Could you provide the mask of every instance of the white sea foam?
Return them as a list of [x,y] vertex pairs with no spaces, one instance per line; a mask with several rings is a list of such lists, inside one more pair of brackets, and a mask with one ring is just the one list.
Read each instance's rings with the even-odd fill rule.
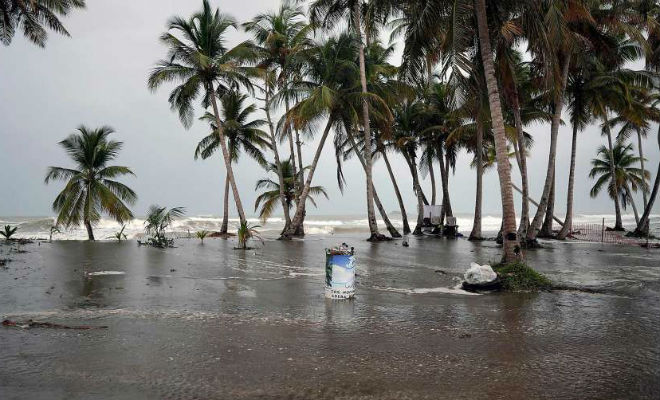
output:
[[126,273],[123,271],[97,271],[95,272],[90,272],[86,273],[86,276],[96,276],[115,275],[123,275]]
[[452,288],[446,287],[422,288],[401,288],[385,287],[373,286],[369,288],[381,291],[385,291],[406,294],[410,295],[417,294],[441,293],[446,294],[464,295],[473,296],[478,296],[478,293],[469,292],[462,289],[460,284]]
[[[368,230],[368,219],[352,216],[307,216],[305,223],[305,232],[311,236],[321,236],[341,233],[364,232]],[[0,224],[18,225],[19,229],[15,237],[20,238],[38,238],[45,239],[49,237],[51,227],[54,223],[54,218],[50,217],[37,218],[33,217],[0,217]],[[172,236],[184,237],[188,235],[194,236],[195,232],[200,230],[219,231],[222,225],[222,217],[209,215],[201,215],[183,218],[173,223],[170,232]],[[95,226],[95,235],[98,240],[114,240],[114,234],[121,229],[121,225],[111,219],[103,218]],[[283,227],[283,217],[270,217],[264,224],[257,218],[248,218],[249,223],[261,225],[258,229],[267,237],[276,237]],[[87,232],[83,226],[60,230],[63,232],[53,234],[53,240],[87,240]],[[574,217],[574,224],[601,224],[604,217],[606,224],[612,225],[614,221],[614,215],[592,214],[581,214]],[[144,234],[144,218],[136,218],[125,226],[124,233],[128,239],[140,239]],[[482,229],[484,233],[493,235],[499,230],[501,223],[501,217],[493,215],[485,215],[482,219]],[[466,235],[472,228],[473,218],[469,215],[457,215],[458,230]],[[656,234],[660,234],[660,215],[654,213],[651,217],[652,229]],[[629,228],[634,228],[634,215],[623,215],[623,224]],[[229,230],[236,231],[239,222],[237,218],[229,218]],[[391,222],[399,228],[403,225],[399,215],[393,214]],[[410,215],[410,221],[414,224],[414,216]],[[379,225],[384,228],[383,222],[378,220]]]

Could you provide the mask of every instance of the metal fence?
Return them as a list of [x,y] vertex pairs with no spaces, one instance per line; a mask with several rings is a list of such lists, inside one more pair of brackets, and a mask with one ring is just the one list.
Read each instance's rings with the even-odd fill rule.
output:
[[645,243],[645,239],[630,237],[625,236],[625,232],[607,230],[604,221],[600,224],[573,224],[571,236],[575,239],[584,241],[617,244],[639,245],[640,244]]

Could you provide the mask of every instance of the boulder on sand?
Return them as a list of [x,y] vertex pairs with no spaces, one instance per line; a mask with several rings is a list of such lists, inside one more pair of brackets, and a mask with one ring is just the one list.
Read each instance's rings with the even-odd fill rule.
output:
[[497,275],[490,265],[480,265],[476,263],[471,263],[470,268],[465,272],[464,277],[463,288],[466,290],[490,290],[499,288],[499,280]]

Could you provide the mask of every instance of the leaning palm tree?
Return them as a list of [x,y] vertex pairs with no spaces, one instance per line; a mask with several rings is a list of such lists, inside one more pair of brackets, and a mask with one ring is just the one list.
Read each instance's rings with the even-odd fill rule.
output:
[[[244,29],[248,32],[253,34],[260,54],[258,62],[259,67],[276,72],[274,84],[286,93],[283,97],[286,112],[290,111],[290,102],[298,99],[287,95],[286,88],[290,86],[293,81],[300,79],[301,65],[297,62],[298,56],[312,45],[310,37],[312,29],[305,19],[303,7],[295,5],[285,0],[277,11],[259,14],[250,21],[243,24]],[[304,174],[297,174],[297,170],[302,168],[302,146],[299,130],[295,129],[286,130],[294,175],[299,176],[300,181],[295,184],[303,186]],[[296,150],[294,150],[294,132],[295,138]]]
[[[231,91],[221,96],[222,114],[222,123],[224,127],[224,136],[228,142],[228,149],[232,163],[237,162],[242,151],[263,166],[267,164],[263,150],[271,147],[267,133],[260,129],[267,122],[260,119],[251,119],[257,109],[254,104],[245,105],[248,96],[235,91]],[[212,132],[199,142],[195,151],[195,158],[207,159],[219,148],[222,140],[213,115],[208,113],[201,118],[209,122]],[[223,210],[223,220],[220,232],[226,234],[228,230],[229,206],[229,178],[228,173],[225,182]]]
[[69,37],[69,33],[60,21],[59,17],[67,16],[73,9],[85,7],[85,0],[2,0],[0,3],[0,42],[5,45],[9,45],[15,35],[17,30],[22,30],[25,37],[30,41],[40,47],[44,47],[47,39],[47,28],[55,32]]
[[[601,146],[598,150],[597,157],[591,160],[592,168],[589,173],[589,177],[596,180],[590,192],[591,197],[596,197],[606,186],[609,197],[613,199],[620,197],[620,203],[624,210],[628,205],[632,206],[637,221],[639,221],[638,212],[633,197],[633,193],[647,186],[647,180],[651,177],[649,173],[637,167],[640,161],[640,157],[635,156],[633,149],[631,144],[616,143],[612,150],[605,146]],[[611,165],[611,158],[614,158],[614,166]],[[612,175],[612,169],[614,172],[614,178]]]
[[128,167],[106,165],[116,157],[124,143],[108,139],[109,135],[115,131],[111,127],[104,127],[92,130],[82,125],[78,131],[59,143],[76,164],[76,168],[49,167],[45,180],[46,185],[52,180],[60,180],[67,181],[65,188],[58,194],[52,206],[57,215],[56,225],[61,225],[67,227],[84,224],[87,230],[89,240],[94,240],[93,225],[99,221],[102,213],[106,213],[120,224],[132,220],[133,214],[125,203],[134,204],[137,198],[135,192],[127,186],[113,179],[123,175],[135,175]]
[[510,262],[520,259],[522,253],[518,251],[519,245],[516,230],[516,222],[513,198],[513,191],[511,185],[511,175],[510,166],[507,155],[507,144],[497,79],[496,79],[492,55],[485,0],[475,0],[474,5],[477,21],[479,42],[490,107],[492,126],[494,135],[497,164],[501,193],[503,218],[503,243],[504,249],[503,262]]
[[[346,19],[358,43],[358,62],[361,92],[366,96],[368,92],[365,56],[365,46],[362,33],[363,25],[362,20],[363,0],[315,0],[310,7],[310,19],[313,24],[321,25],[327,28],[333,28],[337,22]],[[372,138],[369,112],[369,103],[365,97],[362,101],[360,114],[364,137],[364,152],[366,183],[367,215],[370,232],[370,240],[381,240],[385,237],[379,233],[375,215],[374,200],[374,191],[372,175],[373,166],[371,142]]]
[[302,100],[292,107],[285,117],[285,129],[296,128],[303,129],[325,121],[325,125],[311,164],[306,176],[304,185],[296,203],[296,213],[292,219],[290,228],[282,233],[281,238],[288,239],[294,236],[302,222],[304,214],[304,205],[309,194],[312,180],[326,141],[333,126],[343,130],[346,115],[350,115],[354,122],[357,118],[359,105],[365,96],[354,91],[355,85],[355,77],[358,72],[358,68],[354,60],[356,51],[354,38],[349,35],[343,34],[335,38],[331,38],[307,52],[305,62],[307,78],[305,82],[296,82],[293,89]]
[[[255,190],[266,189],[266,191],[262,193],[256,198],[255,205],[255,211],[261,207],[259,214],[263,224],[270,217],[277,206],[280,194],[280,184],[268,178],[264,178],[257,181]],[[284,190],[286,200],[286,204],[289,209],[293,207],[296,195],[295,188],[297,178],[293,172],[293,167],[290,160],[282,161],[281,169],[283,173],[285,185]],[[316,203],[313,197],[315,195],[322,195],[329,199],[328,194],[322,186],[311,186],[307,200],[316,206]],[[278,174],[278,167],[272,163],[265,168],[270,173]],[[310,167],[308,167],[298,171],[299,174]]]
[[194,116],[194,103],[201,95],[203,108],[212,107],[219,137],[219,142],[240,221],[244,222],[246,218],[234,176],[230,154],[225,141],[225,127],[221,119],[217,96],[236,88],[240,85],[250,86],[249,76],[250,68],[239,66],[242,60],[251,55],[248,47],[241,44],[230,50],[225,45],[225,35],[229,28],[236,28],[236,21],[231,17],[211,8],[208,0],[203,0],[203,9],[193,14],[188,20],[175,16],[169,21],[168,31],[159,38],[168,48],[167,59],[160,61],[149,76],[148,85],[151,90],[155,90],[167,82],[181,82],[170,94],[169,101],[172,109],[178,112],[181,121],[186,128],[191,127]]

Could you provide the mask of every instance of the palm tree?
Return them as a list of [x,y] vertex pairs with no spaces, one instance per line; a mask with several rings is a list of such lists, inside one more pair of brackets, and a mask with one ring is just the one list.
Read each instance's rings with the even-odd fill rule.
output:
[[203,8],[188,19],[174,17],[169,21],[168,31],[159,38],[168,48],[168,57],[158,63],[149,76],[148,85],[151,90],[155,90],[166,82],[181,82],[170,94],[169,101],[172,109],[178,112],[182,124],[188,129],[192,124],[194,115],[194,101],[201,95],[203,108],[212,107],[219,137],[219,142],[240,221],[244,222],[246,218],[234,176],[230,155],[224,136],[225,127],[222,122],[216,95],[221,95],[237,88],[239,84],[249,87],[250,68],[241,66],[240,62],[251,55],[248,45],[242,44],[230,49],[225,46],[225,35],[229,28],[236,28],[236,22],[232,17],[213,10],[207,0],[203,0]]
[[417,162],[419,146],[418,133],[421,131],[419,123],[419,116],[421,112],[422,105],[418,102],[410,102],[406,101],[394,108],[394,125],[389,147],[396,149],[404,158],[411,174],[413,185],[413,192],[415,193],[417,202],[417,221],[416,226],[413,230],[413,235],[422,235],[423,213],[423,207],[426,202],[419,178]]
[[355,90],[359,68],[355,62],[357,52],[355,39],[351,35],[342,34],[319,44],[306,54],[306,80],[296,83],[293,89],[301,100],[286,115],[284,126],[303,129],[325,120],[325,126],[296,205],[296,211],[289,230],[283,233],[281,237],[287,239],[294,235],[297,228],[302,222],[304,210],[303,206],[309,193],[314,173],[327,138],[332,128],[342,130],[346,126],[347,118],[351,125],[355,125],[359,119],[359,110],[364,100],[368,100],[373,108],[384,114],[388,112],[384,101],[378,96],[370,93],[366,95]]
[[[280,184],[268,178],[258,180],[254,190],[267,189],[257,197],[255,203],[255,211],[261,207],[259,214],[263,224],[270,217],[277,206],[277,201],[279,200]],[[284,160],[281,166],[281,169],[284,175],[284,179],[285,185],[284,189],[287,206],[290,210],[293,206],[296,198],[295,186],[298,179],[293,172],[293,166],[290,160]],[[307,199],[316,207],[316,203],[313,197],[315,195],[322,195],[329,199],[327,192],[322,186],[311,186]],[[266,171],[277,174],[279,168],[273,163],[266,165]],[[300,173],[309,167],[297,172]]]
[[63,17],[68,15],[73,9],[85,7],[85,0],[2,0],[0,3],[0,40],[5,46],[10,44],[17,30],[22,30],[25,37],[34,44],[40,47],[44,47],[47,39],[47,28],[55,32],[68,37],[69,33],[60,21],[58,17]]
[[478,29],[479,42],[490,107],[492,126],[495,142],[495,146],[502,201],[503,221],[503,243],[504,249],[503,262],[511,262],[521,259],[522,254],[519,250],[519,243],[516,231],[516,222],[512,191],[510,166],[507,155],[507,145],[505,130],[500,101],[500,97],[497,80],[495,76],[494,64],[492,55],[485,0],[475,0],[474,3]]
[[165,235],[166,231],[175,220],[182,217],[185,213],[185,209],[182,207],[174,207],[168,210],[166,207],[161,207],[157,205],[151,205],[148,210],[144,224],[145,233],[150,236],[150,243],[155,246],[160,247],[171,247],[172,241],[167,239]]
[[[318,24],[328,28],[334,27],[336,22],[346,19],[351,27],[358,43],[358,62],[361,90],[364,95],[368,94],[365,55],[362,31],[362,0],[315,0],[310,7],[310,19],[313,24]],[[383,240],[384,236],[378,232],[378,226],[376,222],[374,204],[374,191],[372,175],[373,165],[371,143],[372,139],[369,112],[369,102],[363,97],[361,111],[361,119],[364,137],[364,152],[366,183],[367,215],[370,232],[370,240]]]
[[[221,122],[224,127],[224,136],[228,143],[227,147],[232,164],[237,162],[242,150],[264,167],[267,163],[262,150],[271,147],[267,133],[260,129],[267,122],[261,119],[249,120],[257,110],[255,104],[245,105],[248,96],[235,91],[231,91],[221,96],[222,115]],[[198,143],[194,158],[208,159],[220,146],[221,138],[215,122],[215,118],[212,114],[208,113],[202,118],[210,124],[212,132]],[[225,181],[223,212],[223,220],[220,232],[227,233],[228,229],[229,207],[229,176]]]
[[107,139],[115,131],[107,126],[92,130],[82,125],[78,131],[59,143],[75,163],[77,169],[57,167],[50,167],[45,178],[46,185],[52,180],[60,180],[67,181],[65,188],[60,192],[53,203],[53,210],[58,213],[56,224],[68,227],[84,224],[87,230],[89,240],[94,240],[93,225],[99,221],[103,212],[121,224],[133,219],[133,214],[125,203],[134,204],[137,198],[135,192],[127,186],[113,179],[125,175],[135,175],[127,166],[108,166],[108,163],[117,157],[123,143]]
[[[606,185],[607,191],[611,199],[615,199],[620,196],[620,203],[625,210],[627,205],[631,205],[638,222],[639,218],[632,194],[640,189],[646,187],[650,174],[635,166],[639,164],[640,158],[635,155],[631,144],[625,144],[617,142],[610,154],[610,150],[607,146],[602,146],[598,149],[597,158],[591,159],[592,169],[590,170],[589,177],[596,180],[590,192],[591,197],[596,197]],[[611,153],[613,156],[614,162],[614,166],[611,165]],[[614,170],[614,176],[612,176],[612,170]]]
[[[288,112],[290,108],[290,101],[296,99],[290,97],[286,91],[292,81],[300,78],[300,65],[296,60],[299,54],[307,49],[311,44],[310,33],[312,28],[305,20],[303,8],[284,1],[277,12],[260,14],[250,21],[243,24],[244,29],[253,34],[257,43],[260,47],[260,54],[259,67],[276,72],[275,83],[279,88],[284,90],[285,111]],[[298,174],[296,169],[302,169],[302,143],[300,139],[299,129],[287,129],[290,153],[294,175],[300,176],[300,182],[295,184],[302,186],[305,174]],[[297,151],[297,165],[293,136],[294,132]]]
[[1,231],[0,232],[0,236],[4,237],[6,241],[9,241],[14,234],[15,234],[18,229],[18,227],[16,226],[12,227],[9,225],[5,225],[3,230]]

